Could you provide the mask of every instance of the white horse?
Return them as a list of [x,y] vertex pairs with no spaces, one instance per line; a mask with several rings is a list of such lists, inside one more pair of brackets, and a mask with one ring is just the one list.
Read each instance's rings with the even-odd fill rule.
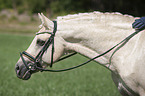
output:
[[[54,39],[54,49],[53,62],[57,61],[60,57],[67,53],[76,52],[81,54],[89,58],[92,58],[104,52],[112,47],[118,43],[129,35],[135,31],[132,27],[132,23],[133,23],[135,18],[131,16],[127,15],[123,15],[119,13],[107,13],[93,12],[91,13],[83,13],[71,15],[69,15],[61,17],[57,17],[56,22],[57,20],[57,30]],[[112,77],[114,82],[123,96],[145,96],[145,63],[144,65],[145,59],[145,46],[144,48],[145,42],[145,32],[140,32],[140,33],[136,35],[120,49],[115,53],[111,59],[111,63],[110,61],[110,57],[114,51],[116,49],[114,49],[108,53],[101,57],[94,60],[97,62],[108,69],[112,72]],[[44,44],[48,39],[50,36],[50,34],[42,32],[52,32],[54,29],[54,23],[42,14],[38,14],[42,22],[40,31],[37,33],[44,33],[42,34],[36,35],[29,48],[25,51],[30,54],[34,57],[36,57],[36,56],[42,48]],[[29,79],[32,73],[26,72],[26,67],[22,61],[21,57],[16,65],[16,72],[18,77],[22,79]],[[43,55],[41,59],[42,61],[40,65],[44,68],[46,68],[51,62],[51,51],[52,45],[50,45],[50,46]],[[27,55],[22,57],[24,58],[26,63],[27,63],[31,62]]]

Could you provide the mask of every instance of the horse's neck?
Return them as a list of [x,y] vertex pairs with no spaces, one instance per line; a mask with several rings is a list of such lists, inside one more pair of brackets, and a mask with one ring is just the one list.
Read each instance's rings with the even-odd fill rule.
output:
[[[82,44],[82,45],[90,48],[95,51],[102,53],[103,52],[109,48],[116,44],[134,31],[131,25],[133,21],[133,18],[131,19],[128,17],[130,20],[125,20],[126,18],[121,20],[118,17],[117,19],[112,16],[113,20],[96,20],[99,19],[99,18],[98,14],[97,16],[92,15],[87,17],[86,18],[83,14],[83,17],[77,18],[78,19],[62,20],[58,21],[58,34],[59,34],[67,41],[73,43],[77,43]],[[100,18],[104,17],[108,18],[106,16],[104,13],[105,16],[100,17]],[[96,17],[96,19],[91,19],[94,18]],[[84,18],[86,19],[81,19]],[[113,21],[114,19],[114,23]],[[123,22],[124,19],[124,23]],[[122,16],[123,18],[123,15]]]
[[[58,21],[58,34],[62,36],[65,41],[70,42],[69,45],[70,47],[68,48],[72,48],[74,51],[75,49],[79,50],[79,53],[91,58],[95,57],[95,56],[104,52],[118,43],[134,31],[131,26],[132,23],[134,19],[133,18],[128,21],[124,21],[124,22],[118,18],[117,20],[114,18],[116,21],[108,21],[111,23],[107,23],[107,22],[107,20],[102,22],[95,20],[89,20],[69,21],[60,21],[60,24]],[[101,58],[96,60],[97,62],[102,63],[107,63],[109,62],[108,58],[109,60],[111,53],[110,53]],[[132,40],[135,40],[131,42],[133,42],[136,40],[134,39]],[[118,22],[115,22],[117,21],[118,19]],[[80,47],[80,51],[79,49]]]

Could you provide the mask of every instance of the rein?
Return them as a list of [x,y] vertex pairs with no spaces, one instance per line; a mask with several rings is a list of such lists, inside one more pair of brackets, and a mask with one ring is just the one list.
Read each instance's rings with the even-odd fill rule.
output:
[[[111,59],[116,52],[121,48],[134,36],[140,32],[140,30],[136,30],[135,32],[130,35],[114,46],[103,53],[83,63],[76,66],[71,67],[69,68],[57,70],[45,69],[41,66],[42,57],[45,52],[49,47],[51,45],[52,45],[51,60],[50,68],[51,66],[52,68],[53,62],[54,46],[54,40],[55,34],[57,30],[57,22],[55,21],[53,21],[54,25],[54,28],[53,33],[47,32],[37,33],[36,35],[42,34],[46,33],[51,34],[50,38],[46,41],[43,47],[37,55],[38,56],[34,57],[25,51],[24,50],[21,54],[20,52],[20,56],[24,64],[28,71],[31,71],[29,72],[33,73],[37,71],[41,71],[41,72],[45,71],[52,72],[61,72],[70,70],[75,69],[82,66],[87,64],[92,61],[108,53],[114,49],[116,50],[112,53],[112,54],[109,60],[109,66],[107,68],[109,69],[111,63]],[[75,52],[71,54],[58,60],[57,62],[63,60],[76,54],[78,53],[76,52]],[[27,57],[31,62],[31,64],[27,64],[23,56]]]

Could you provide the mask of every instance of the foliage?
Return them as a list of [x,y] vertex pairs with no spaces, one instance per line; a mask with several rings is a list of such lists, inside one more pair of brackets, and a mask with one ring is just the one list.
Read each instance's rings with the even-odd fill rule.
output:
[[8,9],[9,8],[13,8],[16,12],[17,10],[20,14],[26,11],[31,14],[36,13],[43,12],[45,12],[51,16],[56,14],[59,15],[63,14],[62,15],[70,13],[83,12],[94,11],[94,10],[106,12],[105,11],[113,12],[116,11],[126,14],[130,14],[136,16],[143,16],[145,15],[145,11],[144,0],[0,0],[0,10],[4,9],[4,8]]
[[10,0],[0,0],[0,9],[7,8],[12,8],[12,1]]

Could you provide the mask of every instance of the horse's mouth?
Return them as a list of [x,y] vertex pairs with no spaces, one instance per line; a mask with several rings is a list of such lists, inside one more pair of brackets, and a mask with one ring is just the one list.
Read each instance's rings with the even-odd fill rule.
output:
[[23,80],[27,80],[30,79],[31,75],[30,71],[25,68],[26,67],[21,68],[21,70],[18,70],[18,65],[15,69],[18,79],[19,78]]

